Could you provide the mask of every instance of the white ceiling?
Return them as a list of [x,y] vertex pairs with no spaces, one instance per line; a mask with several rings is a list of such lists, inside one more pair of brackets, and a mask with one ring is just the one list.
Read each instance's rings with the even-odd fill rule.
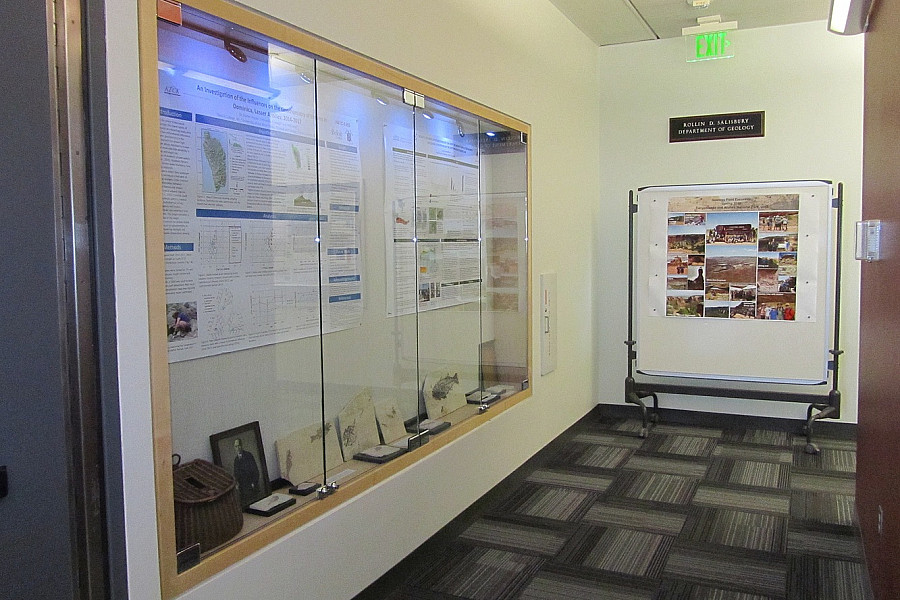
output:
[[550,0],[562,13],[599,46],[664,38],[681,37],[681,28],[697,25],[697,17],[720,15],[723,22],[737,21],[739,29],[755,28],[827,19],[831,0],[711,0],[709,8],[699,9],[690,5],[689,0]]

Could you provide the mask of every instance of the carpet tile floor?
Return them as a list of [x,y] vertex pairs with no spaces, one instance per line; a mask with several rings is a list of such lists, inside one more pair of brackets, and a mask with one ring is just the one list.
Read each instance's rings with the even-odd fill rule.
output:
[[532,469],[493,497],[453,535],[433,539],[357,599],[422,600],[516,600],[869,600],[854,507],[855,441],[816,435],[821,454],[805,454],[805,438],[788,432],[763,429],[724,429],[661,423],[652,429],[646,439],[639,438],[640,423],[633,419],[606,419],[593,415],[542,452]]

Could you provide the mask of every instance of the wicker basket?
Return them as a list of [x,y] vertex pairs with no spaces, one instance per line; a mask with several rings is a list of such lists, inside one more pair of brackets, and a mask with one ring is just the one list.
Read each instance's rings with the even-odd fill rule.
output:
[[243,519],[235,480],[232,475],[222,468],[201,459],[197,459],[177,467],[173,470],[176,537],[176,546],[178,550],[199,542],[201,552],[206,552],[234,537],[242,529]]

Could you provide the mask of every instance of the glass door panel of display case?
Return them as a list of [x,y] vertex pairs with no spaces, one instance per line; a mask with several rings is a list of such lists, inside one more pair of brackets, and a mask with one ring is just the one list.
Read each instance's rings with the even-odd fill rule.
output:
[[416,111],[415,150],[416,163],[415,220],[415,304],[418,338],[418,363],[422,413],[440,429],[442,423],[455,424],[477,412],[477,406],[468,402],[471,394],[480,388],[479,348],[482,337],[481,303],[482,291],[479,189],[479,131],[477,118],[465,111],[428,99],[423,108]]
[[480,214],[481,218],[483,290],[482,303],[481,373],[485,401],[492,402],[528,387],[528,311],[527,168],[527,134],[481,119],[479,136]]
[[[315,61],[309,55],[217,17],[183,6],[181,24],[158,20],[158,58],[162,210],[166,285],[165,304],[169,366],[172,451],[180,456],[181,466],[173,472],[177,551],[197,545],[202,556],[271,521],[273,515],[299,503],[286,491],[288,481],[321,480],[331,436],[322,434],[321,333],[318,272],[319,198],[316,134]],[[239,505],[228,526],[216,531],[194,531],[183,526],[198,493],[222,492],[194,459],[215,463],[235,480]]]
[[141,0],[142,85],[150,92],[142,98],[151,375],[162,597],[178,595],[489,420],[479,414],[499,400],[505,408],[528,396],[529,360],[528,165],[527,124],[238,5],[214,0],[194,0],[195,5]]
[[408,452],[408,427],[416,427],[418,402],[415,365],[415,315],[398,309],[412,300],[403,297],[405,281],[412,279],[412,267],[406,253],[413,221],[406,213],[413,202],[414,158],[412,154],[413,108],[403,103],[403,90],[348,68],[319,61],[317,75],[319,130],[319,157],[321,290],[323,314],[323,344],[326,423],[336,426],[343,461],[329,464],[329,481],[343,482]]

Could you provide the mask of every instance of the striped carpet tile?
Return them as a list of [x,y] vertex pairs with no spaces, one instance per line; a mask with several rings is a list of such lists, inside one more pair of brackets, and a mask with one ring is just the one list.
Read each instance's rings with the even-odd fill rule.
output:
[[532,580],[519,596],[519,600],[654,600],[655,592],[651,590],[621,586],[613,584],[594,581],[579,577],[574,577],[552,573],[539,572]]
[[724,459],[714,459],[709,469],[707,480],[711,481],[756,487],[762,487],[780,489],[787,489],[790,481],[790,466],[781,464],[746,460]]
[[686,515],[677,513],[670,510],[659,510],[631,505],[616,505],[605,502],[597,502],[591,506],[582,519],[582,522],[641,530],[652,533],[675,536],[681,532],[687,518]]
[[708,457],[716,446],[717,439],[706,437],[679,435],[669,435],[659,434],[654,429],[641,449],[649,453],[672,454],[695,457]]
[[701,484],[696,491],[693,498],[694,505],[718,508],[728,508],[738,510],[743,510],[781,515],[788,515],[790,511],[790,496],[784,493],[721,487],[705,484]]
[[605,491],[613,481],[613,477],[551,469],[538,469],[528,476],[525,480],[532,483],[576,488],[601,492]]
[[690,502],[698,483],[697,479],[674,475],[646,472],[623,471],[608,490],[608,494],[613,497],[618,496],[654,502],[682,505]]
[[772,596],[765,596],[761,595],[709,587],[680,581],[664,582],[659,595],[653,600],[772,600]]
[[627,435],[619,435],[614,433],[588,432],[583,432],[574,436],[573,441],[580,443],[621,447],[626,448],[637,449],[643,444],[644,440],[638,437]]
[[566,521],[579,519],[587,509],[587,502],[594,497],[589,492],[545,486],[537,486],[531,495],[524,499],[514,512],[525,515],[547,519]]
[[835,533],[809,530],[793,530],[787,533],[787,550],[789,554],[808,554],[842,560],[854,561],[858,562],[862,560],[860,541],[852,531],[845,535]]
[[793,460],[793,452],[788,448],[767,447],[759,446],[732,444],[722,443],[720,442],[714,450],[712,456],[716,457],[758,461],[785,464],[790,465]]
[[476,547],[472,548],[460,547],[447,560],[436,562],[431,569],[414,581],[414,586],[473,600],[507,600],[515,597],[530,578],[543,563],[543,559],[495,549]]
[[834,525],[851,526],[856,525],[855,508],[855,497],[851,495],[793,491],[791,495],[791,517],[809,522],[814,522]]
[[825,475],[807,473],[793,472],[791,479],[791,489],[798,491],[815,492],[831,494],[850,495],[855,495],[855,478],[849,477],[836,477]]
[[579,528],[555,559],[559,562],[624,575],[652,578],[657,578],[663,567],[666,555],[673,542],[672,537],[631,530],[591,526]]
[[646,471],[698,478],[703,478],[707,472],[708,465],[694,461],[655,456],[633,455],[622,466],[622,468],[639,471]]
[[547,556],[553,556],[561,549],[569,537],[568,533],[554,530],[485,519],[479,519],[467,528],[459,537],[464,540],[470,542],[502,549],[517,550],[524,553],[532,553]]
[[719,429],[695,426],[661,423],[654,426],[653,431],[655,433],[666,435],[687,436],[695,437],[714,438],[718,439],[722,437],[723,431]]
[[727,546],[780,554],[784,554],[787,529],[787,518],[769,514],[717,509],[700,509],[690,520],[682,539],[694,542]]
[[747,444],[756,444],[789,448],[791,445],[791,435],[785,431],[777,431],[761,429],[748,429],[746,430],[738,430],[727,432],[723,435],[723,441]]
[[[841,450],[856,451],[857,446],[855,440],[823,437],[816,436],[815,441],[816,445],[821,449]],[[805,437],[799,436],[794,436],[793,443],[793,447],[805,447],[806,443]]]
[[619,447],[603,446],[589,446],[581,456],[575,460],[575,464],[585,466],[597,468],[612,469],[617,468],[631,456],[633,450]]
[[791,575],[788,583],[787,596],[788,600],[857,600],[869,597],[864,582],[866,577],[862,563],[836,560],[805,555],[789,557]]
[[843,473],[856,473],[856,452],[852,450],[834,449],[823,448],[819,454],[807,454],[802,447],[795,446],[793,463],[795,467],[805,469],[814,469],[826,471],[831,471]]
[[782,560],[772,557],[765,560],[748,556],[744,554],[731,554],[723,552],[711,552],[694,549],[676,547],[671,550],[664,571],[664,575],[672,578],[705,584],[711,587],[772,597],[781,599],[785,597],[787,573],[787,564]]
[[639,434],[643,428],[641,421],[631,419],[633,420],[625,420],[615,424],[610,427],[611,430],[619,432],[625,432],[635,434]]

